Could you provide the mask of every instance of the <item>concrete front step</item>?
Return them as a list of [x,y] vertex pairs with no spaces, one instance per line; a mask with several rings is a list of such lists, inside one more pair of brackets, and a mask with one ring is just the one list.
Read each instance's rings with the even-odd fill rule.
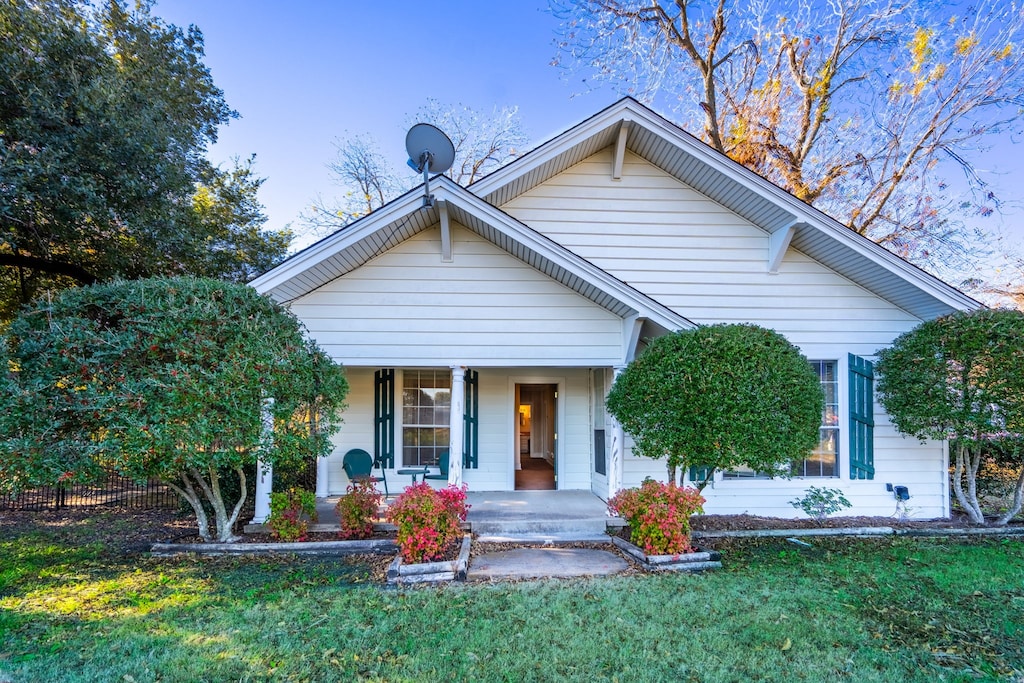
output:
[[530,534],[575,533],[604,534],[607,527],[606,518],[589,519],[537,518],[500,520],[495,519],[481,520],[471,520],[471,526],[474,533],[482,535],[486,534],[517,535]]
[[608,527],[617,528],[622,521],[605,517],[585,519],[567,519],[559,516],[558,518],[539,518],[504,520],[491,519],[483,520],[475,520],[471,522],[472,530],[480,542],[547,543],[555,543],[579,541],[596,542],[608,542]]

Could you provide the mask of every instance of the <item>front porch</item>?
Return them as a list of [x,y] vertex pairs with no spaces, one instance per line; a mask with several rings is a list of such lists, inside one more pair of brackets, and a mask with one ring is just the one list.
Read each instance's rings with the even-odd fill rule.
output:
[[[477,492],[469,491],[467,501],[470,506],[467,520],[471,530],[482,541],[498,541],[507,540],[539,542],[598,540],[607,540],[606,531],[607,526],[617,527],[625,524],[621,519],[608,517],[604,501],[589,491],[517,491]],[[310,529],[317,531],[335,531],[339,528],[334,508],[338,500],[337,496],[317,499],[317,512],[321,522]]]

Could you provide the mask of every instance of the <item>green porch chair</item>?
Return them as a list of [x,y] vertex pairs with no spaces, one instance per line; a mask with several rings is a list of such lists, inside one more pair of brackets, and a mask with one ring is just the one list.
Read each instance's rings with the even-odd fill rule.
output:
[[[385,496],[389,495],[383,463],[373,457],[365,449],[350,449],[343,457],[343,469],[350,480],[355,481],[365,480],[374,483],[383,481],[385,490]],[[382,478],[372,476],[372,470],[378,467],[381,469]]]
[[449,473],[449,450],[444,450],[439,454],[438,459],[439,473],[435,474],[428,474],[424,476],[424,479],[437,480],[442,480],[447,481]]

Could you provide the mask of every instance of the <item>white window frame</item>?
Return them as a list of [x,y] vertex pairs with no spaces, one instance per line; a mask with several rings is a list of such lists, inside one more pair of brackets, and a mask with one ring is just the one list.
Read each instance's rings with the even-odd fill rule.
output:
[[[406,463],[405,456],[405,443],[404,436],[406,428],[437,428],[450,429],[450,420],[443,424],[424,425],[417,423],[407,424],[405,420],[405,410],[406,406],[404,400],[405,383],[406,373],[417,373],[429,371],[447,376],[449,396],[451,392],[451,368],[421,367],[423,368],[408,368],[396,369],[396,391],[399,395],[396,400],[395,410],[398,414],[395,419],[396,439],[396,448],[399,452],[396,456],[396,469],[407,467],[420,467],[418,463]],[[434,447],[438,451],[450,448],[449,444],[440,445],[435,443]],[[438,467],[437,462],[427,464],[427,466]],[[451,409],[451,399],[449,399],[449,414]]]

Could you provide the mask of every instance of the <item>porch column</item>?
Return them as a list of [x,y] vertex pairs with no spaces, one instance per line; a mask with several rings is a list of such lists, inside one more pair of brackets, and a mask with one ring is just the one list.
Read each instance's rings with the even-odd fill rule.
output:
[[[609,499],[617,493],[622,486],[623,470],[624,444],[625,435],[622,426],[615,417],[609,414],[611,425],[610,461],[608,465],[608,471],[607,478]],[[619,377],[626,366],[614,366],[613,371],[613,381]]]
[[325,498],[329,496],[328,487],[328,468],[327,457],[318,457],[316,465],[316,477],[315,496],[318,498]]
[[[270,514],[270,495],[272,491],[273,476],[272,463],[266,463],[261,459],[257,459],[256,469],[255,510],[252,522],[257,524],[266,521]],[[262,444],[261,448],[266,449],[272,447],[273,439],[273,412],[274,398],[268,398],[263,401],[261,409],[262,435]]]
[[461,486],[463,482],[463,456],[465,397],[465,378],[466,366],[458,366],[454,365],[450,367],[452,372],[450,422],[449,467],[448,481],[450,485]]

